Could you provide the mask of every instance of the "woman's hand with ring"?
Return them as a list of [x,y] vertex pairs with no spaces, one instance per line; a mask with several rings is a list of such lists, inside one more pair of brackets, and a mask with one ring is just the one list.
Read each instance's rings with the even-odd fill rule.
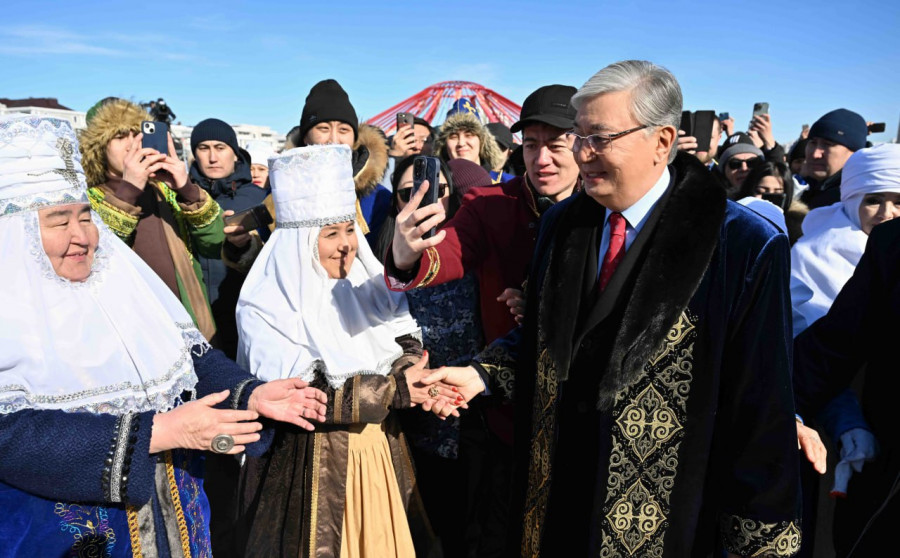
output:
[[254,411],[217,409],[213,407],[229,397],[229,391],[225,390],[179,406],[169,411],[154,415],[150,446],[150,454],[177,448],[204,450],[211,450],[213,438],[223,434],[233,436],[234,446],[226,453],[231,454],[243,453],[246,445],[258,441],[260,437],[261,423],[255,422],[259,415]]

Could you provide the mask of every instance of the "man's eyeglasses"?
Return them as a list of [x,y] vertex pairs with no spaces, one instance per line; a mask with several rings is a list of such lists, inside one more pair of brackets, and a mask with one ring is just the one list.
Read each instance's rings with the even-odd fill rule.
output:
[[748,169],[754,168],[761,159],[758,157],[752,157],[754,158],[738,160],[733,158],[729,159],[727,165],[729,169],[734,170],[738,170],[742,169],[743,165],[746,164]]
[[586,136],[581,136],[573,131],[566,132],[567,139],[571,142],[571,150],[575,153],[580,152],[585,142],[594,153],[602,153],[608,150],[613,141],[639,130],[649,127],[649,125],[642,125],[637,127],[612,134],[593,134]]
[[[397,194],[399,199],[405,203],[409,202],[414,189],[413,187],[407,187],[405,188],[401,188],[397,190]],[[448,194],[449,190],[449,185],[446,183],[441,183],[439,186],[439,198],[442,198]]]

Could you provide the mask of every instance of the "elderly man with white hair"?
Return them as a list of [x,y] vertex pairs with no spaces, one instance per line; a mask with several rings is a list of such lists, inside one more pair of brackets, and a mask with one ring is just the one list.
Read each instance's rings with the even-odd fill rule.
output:
[[[669,71],[646,61],[622,61],[600,70],[572,97],[578,113],[570,137],[585,189],[545,213],[530,270],[524,325],[488,347],[470,367],[440,369],[424,380],[453,382],[467,399],[487,388],[516,398],[517,459],[512,515],[518,519],[511,550],[522,556],[791,556],[800,546],[798,451],[790,372],[789,244],[786,236],[752,211],[725,199],[725,192],[695,157],[675,154],[682,104],[681,86]],[[449,410],[439,403],[432,410],[444,414]]]

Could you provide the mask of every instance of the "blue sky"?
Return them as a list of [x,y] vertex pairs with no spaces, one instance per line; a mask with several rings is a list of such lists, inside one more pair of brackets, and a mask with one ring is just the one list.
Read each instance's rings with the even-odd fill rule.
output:
[[268,125],[283,133],[298,122],[306,94],[314,83],[330,76],[342,83],[361,118],[372,116],[434,83],[454,79],[478,82],[519,103],[534,89],[549,82],[579,86],[604,65],[626,58],[645,58],[668,67],[682,83],[686,109],[729,111],[740,129],[746,127],[755,101],[769,101],[776,138],[787,143],[798,135],[800,128],[833,108],[844,107],[859,112],[868,120],[888,123],[886,133],[872,136],[873,141],[889,141],[896,134],[900,112],[900,2],[889,0],[858,2],[751,2],[747,1],[689,2],[671,0],[568,2],[497,1],[467,2],[284,1],[270,2],[199,1],[103,2],[90,0],[60,2],[5,0],[0,19],[0,97],[55,97],[70,109],[85,110],[102,97],[113,95],[140,101],[164,97],[185,125],[213,116],[230,122]]

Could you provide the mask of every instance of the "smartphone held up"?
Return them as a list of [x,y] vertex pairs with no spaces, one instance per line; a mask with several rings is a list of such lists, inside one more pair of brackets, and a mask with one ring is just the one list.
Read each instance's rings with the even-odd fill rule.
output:
[[153,121],[144,121],[141,123],[142,143],[142,147],[154,149],[164,155],[169,155],[168,150],[168,126],[166,123]]
[[[422,207],[438,202],[440,197],[440,162],[437,157],[420,155],[415,158],[413,162],[413,192],[418,191],[424,181],[428,180],[428,191],[419,206]],[[423,238],[430,238],[436,234],[436,227],[423,234]]]

